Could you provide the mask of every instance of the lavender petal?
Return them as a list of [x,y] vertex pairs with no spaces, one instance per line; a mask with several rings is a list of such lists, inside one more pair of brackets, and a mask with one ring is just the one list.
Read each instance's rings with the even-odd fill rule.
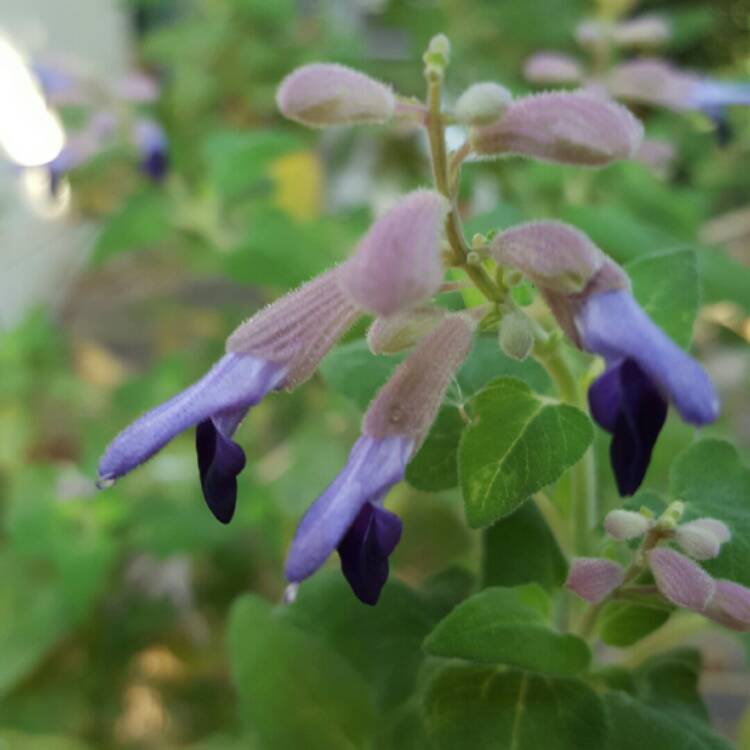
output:
[[245,355],[227,354],[219,360],[203,378],[168,401],[142,416],[118,435],[108,447],[100,462],[98,474],[101,480],[112,480],[124,475],[151,457],[176,435],[189,427],[196,425],[215,415],[246,409],[260,401],[265,394],[282,384],[285,377],[284,369],[272,363]]
[[378,502],[392,486],[403,478],[406,466],[412,452],[414,440],[401,436],[391,436],[379,439],[362,435],[353,446],[346,466],[334,481],[307,511],[298,528],[287,557],[286,574],[289,581],[298,582],[313,574],[326,560],[333,550],[338,547],[366,503]]
[[676,407],[685,421],[699,426],[715,421],[719,411],[719,401],[711,381],[701,366],[674,343],[647,315],[628,292],[618,290],[595,294],[584,301],[577,316],[577,323],[583,345],[587,350],[602,355],[608,362],[628,358],[635,361],[640,368],[669,399]]

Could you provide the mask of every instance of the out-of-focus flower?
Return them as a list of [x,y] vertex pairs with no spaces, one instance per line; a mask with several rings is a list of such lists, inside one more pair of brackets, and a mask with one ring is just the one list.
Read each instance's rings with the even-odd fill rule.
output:
[[285,117],[310,127],[321,127],[343,124],[383,123],[393,116],[396,106],[396,98],[388,86],[362,73],[342,65],[327,63],[316,63],[303,66],[290,73],[280,84],[276,98],[279,109]]
[[397,516],[383,508],[382,504],[389,489],[403,479],[408,462],[424,440],[441,404],[451,379],[471,349],[474,324],[469,317],[458,314],[449,316],[425,337],[374,398],[364,418],[361,436],[354,445],[345,468],[308,510],[298,527],[287,558],[286,573],[290,582],[299,582],[313,574],[334,550],[338,550],[343,572],[356,595],[367,604],[375,604],[388,577],[388,558],[400,539],[401,523]]
[[624,580],[624,569],[616,562],[603,558],[575,558],[571,563],[565,586],[582,598],[593,603],[599,602],[622,584]]
[[231,438],[248,411],[272,390],[294,387],[308,378],[326,353],[358,316],[359,312],[340,291],[336,277],[340,269],[334,268],[271,304],[237,329],[227,342],[228,353],[200,380],[172,399],[144,415],[118,435],[108,447],[99,464],[99,483],[105,486],[127,473],[151,457],[179,433],[196,425],[196,447],[203,494],[209,507],[218,520],[226,524],[232,519],[236,502],[237,476],[245,465],[245,453]]
[[580,83],[584,77],[584,71],[580,63],[572,56],[556,52],[544,51],[535,54],[528,58],[524,64],[523,73],[525,78],[531,83],[545,85],[568,85]]
[[147,118],[139,118],[135,123],[133,129],[133,139],[141,157],[140,166],[142,172],[155,182],[160,182],[166,176],[169,166],[168,140],[164,129],[154,120]]

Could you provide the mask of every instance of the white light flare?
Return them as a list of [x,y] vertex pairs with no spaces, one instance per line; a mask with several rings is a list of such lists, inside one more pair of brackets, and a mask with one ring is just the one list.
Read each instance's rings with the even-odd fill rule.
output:
[[41,166],[50,162],[59,154],[65,144],[65,134],[61,123],[56,113],[48,108],[39,85],[32,74],[23,57],[7,38],[0,33],[0,145],[12,162],[23,167]]

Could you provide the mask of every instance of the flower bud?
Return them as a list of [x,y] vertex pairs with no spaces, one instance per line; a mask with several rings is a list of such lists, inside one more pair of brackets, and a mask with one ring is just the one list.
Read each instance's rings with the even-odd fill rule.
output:
[[511,103],[503,117],[497,123],[473,130],[470,138],[473,149],[479,155],[493,157],[519,155],[547,161],[586,166],[603,166],[615,160],[631,158],[639,148],[643,133],[643,126],[625,107],[580,92],[549,92],[522,98]]
[[501,351],[510,358],[522,361],[528,357],[534,345],[534,332],[528,318],[519,309],[513,309],[503,315],[498,331],[498,340]]
[[659,591],[671,602],[678,606],[700,612],[704,612],[714,594],[716,587],[715,583],[709,574],[687,557],[671,549],[664,547],[654,549],[648,553],[648,561]]
[[489,124],[497,120],[505,111],[512,100],[512,93],[505,87],[493,82],[482,82],[474,84],[464,91],[456,103],[455,110],[456,117],[459,122],[466,125],[480,126]]
[[360,312],[340,289],[338,278],[342,268],[338,266],[322,274],[270,304],[236,329],[227,340],[227,352],[247,355],[284,366],[286,374],[285,385],[290,390],[306,380],[312,375],[322,358],[359,316]]
[[654,524],[653,520],[646,517],[641,513],[619,509],[609,512],[604,520],[604,527],[609,536],[619,541],[626,541],[642,536],[652,528]]
[[575,558],[571,564],[567,580],[565,586],[587,601],[594,603],[599,602],[623,583],[624,577],[624,569],[618,563],[602,558]]
[[611,38],[613,30],[612,22],[593,19],[585,19],[578,24],[575,30],[575,38],[579,45],[586,48],[592,48],[597,47],[605,43]]
[[387,354],[394,354],[410,348],[436,327],[447,316],[447,311],[442,308],[434,307],[420,307],[388,317],[377,317],[367,332],[367,340],[371,351],[376,355]]
[[390,379],[380,390],[370,405],[363,421],[363,435],[378,439],[394,436],[405,436],[413,439],[415,452],[426,436],[442,403],[447,388],[455,374],[471,350],[475,323],[469,315],[451,314],[427,336],[423,339],[407,359],[400,364]]
[[390,119],[394,112],[396,100],[392,90],[384,84],[364,74],[341,65],[326,63],[315,63],[296,69],[283,80],[277,92],[277,105],[284,116],[309,127],[321,127],[344,124],[381,123]]
[[705,613],[708,617],[734,630],[741,631],[750,631],[750,589],[734,582],[725,580],[717,580],[715,593]]
[[515,226],[500,233],[494,237],[490,246],[490,252],[498,264],[509,266],[520,270],[539,286],[565,294],[580,293],[604,264],[605,256],[584,233],[570,225],[554,221],[535,221]]
[[607,84],[612,95],[622,100],[656,106],[662,106],[676,110],[688,109],[692,101],[695,88],[698,79],[694,76],[676,69],[666,61],[655,58],[642,58],[622,63],[614,67],[610,73]]
[[705,560],[717,557],[722,543],[729,540],[731,535],[726,525],[716,519],[706,518],[689,522],[678,526],[675,532],[675,540],[687,555],[698,560]]
[[389,316],[412,307],[428,299],[439,290],[444,275],[440,248],[445,219],[449,209],[448,201],[436,191],[418,190],[401,199],[394,207],[374,223],[350,259],[341,268],[340,281],[342,288],[360,308],[376,315]]
[[524,65],[523,73],[526,80],[536,84],[559,85],[573,84],[581,81],[583,77],[583,71],[577,60],[570,56],[554,52],[539,52],[527,59]]
[[612,39],[617,46],[624,47],[647,47],[661,45],[668,41],[671,36],[670,24],[663,18],[651,15],[646,15],[616,24],[612,29]]

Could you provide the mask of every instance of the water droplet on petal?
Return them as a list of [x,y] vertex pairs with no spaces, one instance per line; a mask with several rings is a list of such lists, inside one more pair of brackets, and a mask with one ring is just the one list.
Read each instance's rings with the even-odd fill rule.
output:
[[285,589],[282,598],[282,602],[287,605],[293,604],[296,600],[299,588],[299,583],[290,583]]
[[115,485],[116,481],[114,477],[110,476],[103,476],[98,478],[95,482],[97,489],[102,490],[108,489]]

